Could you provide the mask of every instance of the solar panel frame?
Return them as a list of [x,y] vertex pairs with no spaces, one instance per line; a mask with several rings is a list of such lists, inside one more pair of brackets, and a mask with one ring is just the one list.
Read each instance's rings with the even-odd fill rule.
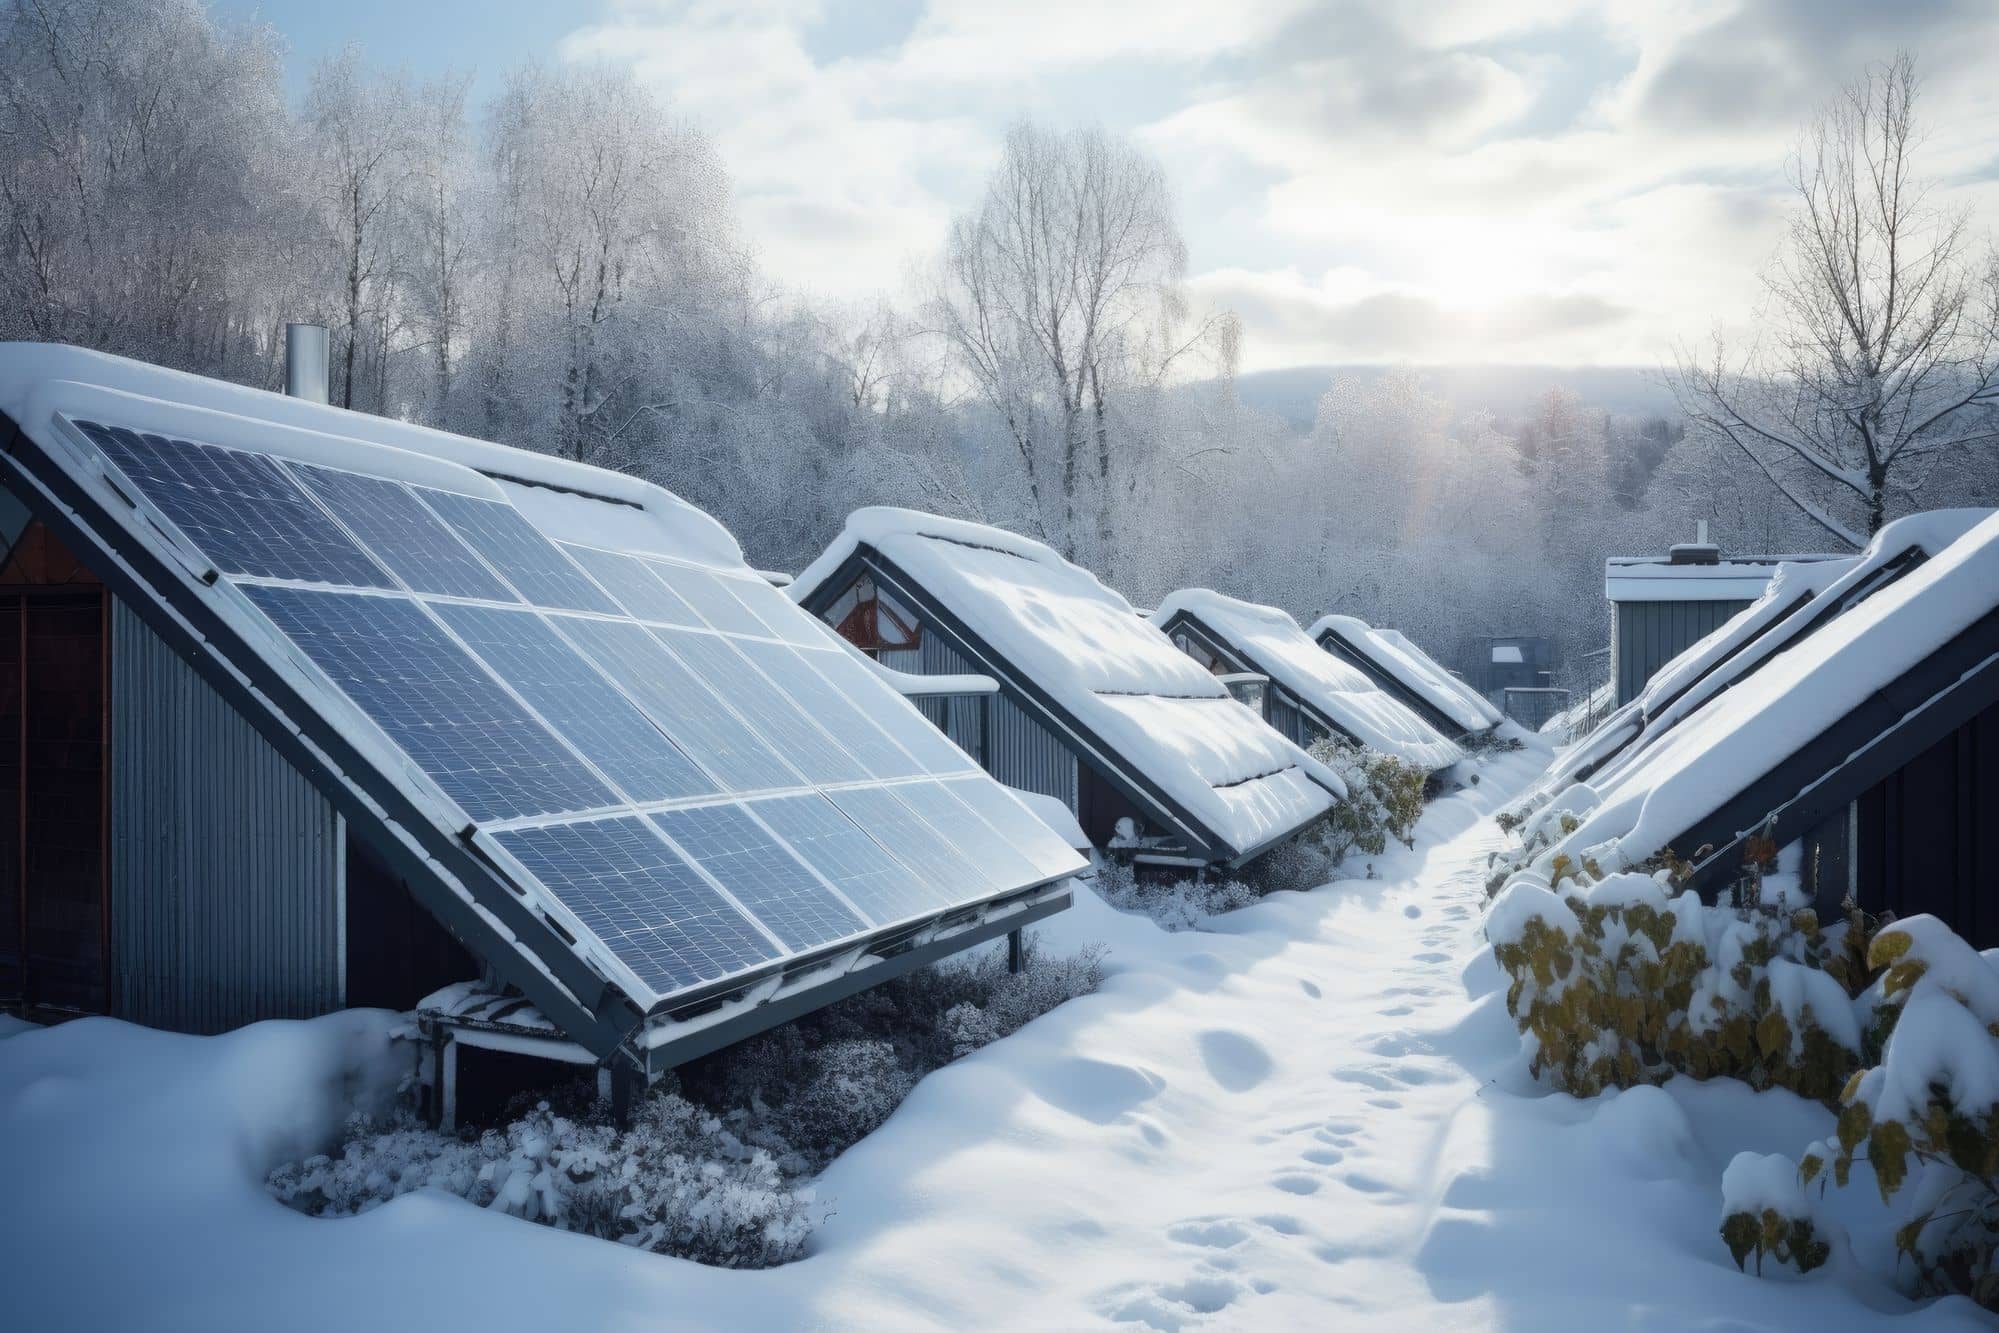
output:
[[772,635],[772,631],[744,602],[729,591],[728,584],[731,580],[707,570],[659,560],[646,560],[646,564],[655,576],[701,616],[706,625],[724,633],[758,636]]
[[586,571],[634,619],[683,627],[700,628],[706,624],[691,607],[653,574],[647,562],[633,556],[570,543],[557,544]]
[[873,923],[743,806],[732,802],[653,812],[649,818],[686,858],[722,887],[784,945],[795,952],[803,952],[864,934]]
[[860,760],[830,735],[775,682],[768,691],[744,691],[731,696],[731,688],[753,675],[767,680],[725,635],[658,627],[651,632],[719,698],[731,699],[731,706],[771,749],[783,756],[813,785],[835,785],[864,780],[872,776]]
[[[545,882],[562,879],[544,858],[544,873],[538,874],[505,848],[507,840],[518,846],[559,842],[571,831],[645,819],[645,826],[670,856],[674,853],[662,828],[661,820],[686,830],[691,824],[720,823],[723,835],[736,834],[734,842],[742,842],[749,836],[743,831],[753,825],[762,835],[745,846],[724,848],[719,857],[749,857],[748,864],[764,872],[780,871],[785,883],[794,886],[808,882],[797,878],[798,867],[826,896],[804,901],[812,910],[799,913],[800,904],[792,899],[771,899],[771,913],[786,916],[786,927],[798,942],[769,956],[759,952],[756,961],[743,963],[742,977],[761,973],[799,953],[817,952],[865,942],[869,930],[881,928],[907,904],[891,896],[873,900],[874,910],[863,910],[840,885],[864,885],[869,874],[900,882],[903,890],[920,881],[867,831],[858,829],[819,789],[846,781],[870,781],[875,777],[862,766],[860,776],[850,779],[815,774],[810,781],[792,782],[788,773],[786,785],[751,789],[739,794],[749,798],[742,806],[711,791],[660,799],[678,803],[671,809],[652,809],[643,792],[619,791],[623,784],[579,743],[581,728],[564,723],[549,706],[547,697],[530,698],[521,681],[510,681],[505,667],[474,649],[449,621],[455,615],[462,625],[471,616],[519,617],[522,625],[533,619],[616,625],[632,623],[618,620],[595,622],[591,616],[563,614],[577,608],[565,604],[584,600],[605,608],[595,614],[620,616],[620,610],[572,552],[534,527],[533,523],[504,500],[489,500],[421,482],[399,480],[398,475],[381,476],[249,449],[160,441],[171,448],[214,449],[249,460],[262,460],[269,465],[269,473],[251,463],[253,470],[282,477],[307,508],[298,512],[316,512],[322,529],[336,534],[368,564],[351,566],[355,591],[335,591],[349,584],[310,588],[298,587],[293,584],[325,581],[297,578],[291,573],[254,567],[223,571],[231,576],[221,587],[224,593],[258,610],[257,621],[270,627],[243,640],[255,656],[273,657],[263,639],[275,631],[278,638],[298,649],[299,659],[313,664],[312,675],[354,706],[411,762],[407,769],[383,766],[379,774],[394,786],[406,786],[411,777],[423,773],[423,781],[472,817],[474,824],[491,826],[480,830],[468,825],[458,831],[459,838],[488,837],[503,849],[498,863],[509,865],[516,879],[541,886],[549,903],[566,912],[571,908],[570,888]],[[421,744],[422,733],[410,728],[409,702],[392,689],[383,695],[384,685],[401,687],[393,669],[386,674],[364,670],[370,660],[355,659],[353,644],[366,641],[379,649],[386,640],[400,656],[389,664],[411,666],[414,683],[425,688],[424,701],[434,700],[445,690],[455,703],[467,702],[466,689],[472,688],[471,702],[492,705],[478,723],[481,737],[508,736],[534,738],[528,748],[544,752],[544,756],[559,755],[550,766],[576,780],[569,795],[560,799],[561,810],[541,810],[549,801],[537,799],[523,805],[509,798],[503,803],[493,790],[475,790],[459,780],[464,774],[447,762],[437,762],[438,751]],[[761,580],[696,570],[698,586],[720,591],[729,601],[711,600],[711,608],[734,606],[739,613],[724,611],[715,615],[716,620],[739,627],[740,637],[703,636],[749,663],[743,651],[746,645],[756,645],[759,651],[777,650],[784,643],[811,650],[818,631],[806,617]],[[456,586],[428,575],[420,564],[388,561],[359,529],[374,533],[374,542],[386,545],[394,541],[393,524],[379,527],[370,521],[351,522],[340,511],[346,506],[337,491],[370,491],[379,496],[409,495],[415,501],[422,495],[418,508],[435,527],[430,538],[448,537],[469,554],[453,562],[461,572],[474,571],[473,580]],[[468,505],[493,505],[493,509],[475,512],[515,514],[527,529],[569,563],[559,566],[567,592],[533,594],[546,604],[538,611],[522,604],[513,591],[527,581],[520,570],[494,570],[495,560],[443,512]],[[759,801],[776,803],[767,807],[781,819],[785,810],[804,808],[811,799],[819,801],[834,820],[845,822],[830,825],[842,847],[859,852],[862,860],[874,862],[872,869],[826,843],[827,873],[810,865],[810,856],[801,853],[749,808]],[[761,679],[769,686],[769,696],[783,700],[840,751],[837,740],[816,720],[812,709],[805,708],[763,670],[753,667],[728,681],[716,680],[715,687]],[[295,614],[301,607],[324,606],[360,607],[368,602],[365,615],[344,618],[351,623],[333,625],[309,623],[313,617]],[[632,982],[634,998],[651,1007],[674,997],[654,990],[649,996],[635,968],[632,976],[619,982]],[[960,892],[930,904],[938,912],[979,905]],[[636,699],[627,699],[634,713],[624,721],[653,725],[649,711]],[[884,740],[890,750],[899,749],[886,730],[870,722],[873,732],[869,743],[879,748]],[[757,592],[776,597],[777,617],[773,623],[770,604],[761,616],[754,605]],[[557,636],[588,672],[596,671],[566,634]],[[748,825],[721,811],[736,809],[748,816]],[[671,734],[659,726],[655,733],[672,749]],[[442,672],[428,669],[440,661],[450,661],[451,670]],[[687,977],[659,973],[670,984],[681,984]],[[928,726],[894,695],[896,706],[910,712],[919,725]],[[604,944],[602,934],[588,926],[583,933]],[[714,877],[704,868],[697,868],[697,876],[712,884]],[[579,947],[601,957],[604,950],[591,948],[587,939]],[[712,989],[712,979],[688,973],[704,986]],[[210,552],[189,537],[189,544],[206,557]],[[534,780],[514,785],[529,792],[535,789]],[[601,804],[583,804],[585,800],[597,801],[600,793],[610,798]],[[627,698],[625,694],[607,684],[612,697]],[[818,840],[800,832],[801,840],[818,844]],[[709,649],[709,666],[715,666],[715,650]],[[143,539],[150,545],[158,539],[142,532]],[[316,597],[339,598],[336,602],[312,601]],[[417,759],[420,752],[432,761],[428,766]],[[501,763],[497,770],[511,770],[516,764]],[[477,576],[490,569],[494,576],[488,580]],[[342,482],[324,483],[328,476],[338,476]],[[725,704],[723,711],[733,716],[738,711]],[[364,749],[363,754],[372,764],[377,758]],[[433,497],[443,497],[441,508],[433,505]],[[179,527],[160,505],[153,506]],[[777,792],[776,796],[756,796],[759,791]],[[665,659],[681,661],[670,649]],[[239,627],[236,621],[226,621],[232,631]],[[857,708],[856,715],[868,722],[866,714]],[[720,690],[711,686],[711,693],[721,699]],[[772,751],[779,764],[785,764],[783,757]],[[319,647],[317,655],[309,649],[309,643]],[[308,728],[301,726],[297,734],[304,736]],[[703,801],[707,804],[691,805],[687,801]],[[746,922],[752,918],[738,909]],[[514,813],[531,808],[534,813]]]
[[620,610],[561,549],[506,501],[465,495],[437,488],[417,486],[411,489],[439,518],[485,560],[525,601],[536,606],[617,615]]
[[[519,600],[485,564],[481,557],[400,482],[320,465],[286,461],[280,465],[348,532],[356,543],[405,587],[415,592],[501,602],[515,602]],[[383,539],[390,537],[418,548],[407,558],[401,557],[402,548]]]
[[879,926],[890,926],[948,910],[958,905],[930,887],[876,839],[839,809],[825,793],[811,792],[760,798],[745,805],[800,856]]

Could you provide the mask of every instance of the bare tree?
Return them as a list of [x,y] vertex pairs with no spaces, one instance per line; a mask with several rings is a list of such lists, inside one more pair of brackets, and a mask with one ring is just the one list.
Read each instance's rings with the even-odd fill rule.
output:
[[447,77],[424,85],[416,99],[417,126],[411,199],[417,243],[412,279],[423,348],[427,351],[431,370],[430,419],[440,425],[446,418],[456,362],[463,350],[459,342],[467,322],[467,271],[471,264],[470,227],[465,196],[470,165],[465,112],[470,77]]
[[[1882,525],[1892,501],[1918,484],[1940,455],[1999,441],[1999,337],[1992,258],[1970,253],[1967,212],[1932,203],[1933,184],[1914,169],[1922,137],[1914,114],[1920,85],[1907,54],[1867,73],[1822,110],[1806,131],[1790,171],[1798,202],[1780,255],[1766,279],[1769,300],[1766,328],[1743,356],[1733,359],[1720,336],[1707,356],[1682,352],[1670,380],[1689,419],[1735,445],[1790,501],[1828,533],[1857,546]],[[1840,515],[1856,502],[1862,513],[1858,526]]]
[[[306,116],[318,161],[314,178],[337,270],[341,406],[353,408],[364,343],[384,363],[398,267],[399,215],[412,170],[412,114],[407,86],[399,76],[379,76],[365,66],[359,48],[351,47],[317,66],[307,95]],[[376,365],[378,376],[386,376],[386,364]]]
[[1094,533],[1099,554],[1109,546],[1115,461],[1112,418],[1119,393],[1163,382],[1184,354],[1201,346],[1233,356],[1233,317],[1213,315],[1183,338],[1185,252],[1164,175],[1157,162],[1126,141],[1095,128],[1055,134],[1025,123],[1012,129],[980,207],[954,221],[933,303],[939,328],[955,351],[960,368],[1004,423],[1021,461],[1034,519],[1073,557],[1084,529],[1077,512],[1091,472],[1097,512]]

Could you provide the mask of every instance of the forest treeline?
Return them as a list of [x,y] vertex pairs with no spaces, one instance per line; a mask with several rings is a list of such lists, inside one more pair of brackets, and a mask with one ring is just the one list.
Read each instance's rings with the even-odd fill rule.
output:
[[1335,379],[1309,431],[1244,405],[1233,389],[1243,333],[1229,312],[1192,308],[1170,184],[1156,160],[1101,129],[1019,125],[998,151],[986,195],[952,223],[911,289],[844,306],[801,297],[761,269],[736,221],[727,162],[659,93],[616,68],[523,64],[480,106],[465,76],[417,82],[352,51],[318,65],[301,96],[287,96],[281,35],[266,26],[225,24],[198,0],[12,0],[0,16],[0,335],[67,342],[266,388],[280,386],[284,323],[304,319],[332,330],[334,402],[640,474],[717,514],[760,568],[798,569],[860,504],[896,503],[997,523],[1050,540],[1141,604],[1191,583],[1283,605],[1303,618],[1334,609],[1398,626],[1465,668],[1487,634],[1555,637],[1569,685],[1602,672],[1604,555],[1658,550],[1704,520],[1734,549],[1817,549],[1827,538],[1721,445],[1680,418],[1617,416],[1559,389],[1506,419],[1433,395],[1416,372]]

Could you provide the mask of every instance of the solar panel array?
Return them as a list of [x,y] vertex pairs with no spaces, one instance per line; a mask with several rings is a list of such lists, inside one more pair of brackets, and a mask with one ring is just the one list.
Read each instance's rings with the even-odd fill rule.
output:
[[642,1006],[794,956],[933,917],[1082,869],[1077,854],[805,614],[755,575],[554,540],[509,501],[78,420],[74,424],[145,499],[541,889],[545,904]]

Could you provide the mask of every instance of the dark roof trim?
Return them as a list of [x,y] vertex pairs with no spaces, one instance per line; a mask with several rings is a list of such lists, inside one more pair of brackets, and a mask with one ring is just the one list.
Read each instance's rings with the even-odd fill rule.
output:
[[1170,637],[1176,633],[1187,633],[1196,638],[1215,656],[1239,664],[1239,669],[1264,676],[1269,682],[1266,692],[1266,721],[1268,721],[1268,703],[1282,703],[1297,710],[1321,730],[1357,744],[1361,741],[1311,701],[1293,691],[1239,645],[1221,635],[1191,611],[1183,608],[1175,612],[1160,628]]
[[1706,892],[1732,881],[1741,864],[1738,845],[1767,828],[1781,847],[1845,808],[1867,790],[1999,699],[1999,609],[1994,609],[1897,679],[1886,683],[1846,715],[1776,764],[1754,783],[1671,840],[1671,847],[1689,857],[1705,845],[1712,849],[1694,866],[1692,883]]
[[971,629],[925,587],[869,543],[862,542],[832,575],[820,582],[803,604],[823,620],[823,611],[863,571],[871,574],[930,623],[925,628],[940,634],[984,673],[995,677],[1014,702],[1041,719],[1068,742],[1081,761],[1088,762],[1111,785],[1136,804],[1154,811],[1166,827],[1176,829],[1191,841],[1196,855],[1236,867],[1297,830],[1291,830],[1248,849],[1236,849],[1141,774],[1129,772],[1117,762],[1112,748]]
[[1380,667],[1366,654],[1353,647],[1332,628],[1327,628],[1318,638],[1319,645],[1360,670],[1386,692],[1413,710],[1441,734],[1454,741],[1461,741],[1473,734],[1472,730],[1444,712],[1393,674]]

